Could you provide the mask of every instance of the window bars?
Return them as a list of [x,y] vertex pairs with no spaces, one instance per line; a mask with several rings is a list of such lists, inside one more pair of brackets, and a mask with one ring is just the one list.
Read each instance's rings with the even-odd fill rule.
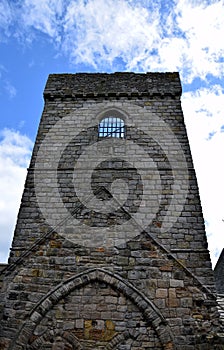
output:
[[99,137],[109,137],[124,138],[125,136],[125,127],[124,122],[122,119],[114,117],[107,117],[102,120],[99,125],[98,134]]

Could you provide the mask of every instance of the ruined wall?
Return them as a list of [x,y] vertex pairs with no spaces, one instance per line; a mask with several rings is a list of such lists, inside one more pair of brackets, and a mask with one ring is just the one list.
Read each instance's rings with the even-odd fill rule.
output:
[[[1,294],[2,313],[0,345],[2,349],[193,349],[223,349],[217,334],[220,332],[213,277],[207,244],[196,178],[191,156],[180,103],[181,88],[178,73],[150,73],[144,74],[117,73],[113,74],[72,74],[50,75],[44,92],[45,104],[28,173],[9,261]],[[121,118],[125,123],[125,138],[99,138],[98,127],[101,120],[109,115]]]

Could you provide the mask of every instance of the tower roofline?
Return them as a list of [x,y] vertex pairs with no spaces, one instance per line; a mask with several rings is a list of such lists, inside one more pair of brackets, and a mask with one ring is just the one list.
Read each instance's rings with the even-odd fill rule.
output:
[[133,98],[153,97],[164,98],[168,97],[173,98],[180,98],[182,91],[179,74],[178,72],[156,73],[141,73],[122,72],[110,73],[86,73],[64,74],[50,74],[44,91],[44,96],[45,100],[63,97],[64,98],[101,98],[120,98],[124,97],[129,99]]

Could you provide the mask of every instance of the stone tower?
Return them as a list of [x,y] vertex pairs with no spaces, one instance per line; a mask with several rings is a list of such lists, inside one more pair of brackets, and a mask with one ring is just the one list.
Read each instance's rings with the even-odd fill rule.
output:
[[4,350],[40,349],[45,350],[100,349],[134,350],[185,349],[222,349],[214,284],[196,178],[191,156],[180,103],[181,87],[178,73],[158,73],[136,74],[132,73],[92,74],[50,74],[44,93],[45,104],[26,181],[8,265],[2,272],[0,348]]

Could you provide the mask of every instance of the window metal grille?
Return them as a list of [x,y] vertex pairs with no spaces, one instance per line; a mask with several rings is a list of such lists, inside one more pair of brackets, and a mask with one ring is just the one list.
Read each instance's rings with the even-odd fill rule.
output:
[[107,117],[109,118],[105,118],[100,122],[98,132],[99,137],[109,137],[124,138],[125,136],[125,127],[124,122],[122,119],[114,117]]

